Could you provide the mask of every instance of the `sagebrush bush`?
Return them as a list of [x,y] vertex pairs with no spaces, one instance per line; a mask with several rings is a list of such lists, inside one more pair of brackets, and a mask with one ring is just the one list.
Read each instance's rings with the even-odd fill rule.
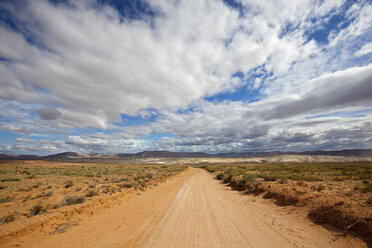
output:
[[96,189],[92,189],[88,191],[86,195],[87,197],[91,197],[97,195],[98,195],[98,191]]
[[223,183],[230,183],[232,179],[233,176],[231,174],[227,175],[225,178],[224,176]]
[[60,208],[58,207],[73,205],[77,204],[81,204],[86,201],[84,196],[66,196],[61,202],[56,205],[55,204],[55,208]]
[[247,181],[246,179],[242,178],[243,179],[238,180],[237,185],[241,187],[244,186],[245,186],[245,185]]
[[115,193],[120,191],[120,190],[119,186],[115,185],[107,185],[103,191],[103,193]]
[[0,219],[0,223],[9,223],[15,221],[16,219],[14,215],[15,214],[11,214],[4,216],[1,218]]
[[216,179],[219,180],[223,180],[224,178],[224,173],[219,173],[216,175]]
[[38,214],[46,212],[48,207],[47,204],[43,203],[39,203],[35,205],[30,209],[30,213],[29,216],[31,216],[38,215]]
[[69,188],[73,186],[74,184],[72,180],[70,180],[66,182],[64,187],[67,188]]

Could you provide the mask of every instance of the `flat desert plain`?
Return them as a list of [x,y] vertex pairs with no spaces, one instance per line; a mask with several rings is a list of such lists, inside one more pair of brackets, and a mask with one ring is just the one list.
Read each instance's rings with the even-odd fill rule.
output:
[[84,162],[2,161],[0,165],[0,219],[0,247],[180,247],[370,247],[371,241],[372,195],[371,191],[372,175],[372,162],[312,161],[250,161],[193,159],[186,161],[156,161],[136,163],[104,162],[96,163]]

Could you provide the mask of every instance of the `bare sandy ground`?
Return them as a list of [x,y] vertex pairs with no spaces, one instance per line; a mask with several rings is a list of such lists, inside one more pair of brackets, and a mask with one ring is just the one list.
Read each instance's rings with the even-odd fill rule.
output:
[[162,185],[133,196],[129,199],[123,200],[120,204],[98,214],[81,220],[79,225],[71,227],[67,232],[52,235],[48,233],[38,232],[11,241],[2,247],[23,247],[27,248],[36,247],[80,247],[214,247],[342,247],[367,247],[365,243],[356,238],[340,236],[338,232],[332,232],[320,226],[315,225],[294,207],[277,207],[268,200],[264,200],[260,197],[248,196],[236,191],[232,191],[212,178],[212,175],[201,169],[190,168]]

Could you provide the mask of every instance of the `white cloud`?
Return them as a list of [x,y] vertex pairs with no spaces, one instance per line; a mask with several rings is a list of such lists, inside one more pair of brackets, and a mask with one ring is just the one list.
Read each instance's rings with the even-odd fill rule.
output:
[[[54,152],[75,149],[79,151],[137,151],[153,147],[158,149],[223,151],[273,147],[300,142],[303,147],[311,146],[315,138],[325,137],[329,128],[341,130],[349,118],[323,119],[317,122],[304,119],[307,115],[326,114],[335,111],[357,111],[372,107],[370,99],[371,60],[355,61],[355,56],[368,55],[372,47],[359,39],[371,29],[371,4],[358,1],[346,12],[348,26],[329,35],[329,43],[323,44],[307,38],[315,30],[322,30],[331,17],[342,12],[343,0],[315,1],[273,1],[241,0],[243,16],[223,2],[215,0],[195,1],[170,1],[156,0],[147,2],[159,15],[138,20],[123,19],[117,11],[108,5],[103,7],[94,1],[70,1],[68,6],[41,1],[26,1],[23,6],[9,3],[3,4],[20,29],[20,33],[12,30],[4,24],[0,25],[0,100],[0,129],[24,134],[50,132],[67,134],[65,140],[53,141],[43,140],[40,144],[28,143],[26,139],[16,141],[17,149],[26,151],[31,144]],[[242,86],[246,89],[259,91],[259,102],[219,100],[210,102],[205,99],[218,93],[231,92]],[[113,124],[121,122],[121,115],[136,115],[146,118],[157,115],[155,122],[128,127]],[[176,137],[147,141],[138,137],[154,133],[170,133]],[[85,128],[99,129],[96,133],[83,133],[71,135],[70,131]],[[367,123],[352,130],[359,132],[367,131]],[[322,136],[306,130],[311,124]],[[355,118],[356,122],[368,123],[368,118]],[[104,134],[110,130],[122,130],[113,134]],[[231,76],[240,71],[243,78]]]
[[372,52],[372,43],[369,43],[365,45],[359,50],[354,54],[357,56],[362,56],[368,54]]

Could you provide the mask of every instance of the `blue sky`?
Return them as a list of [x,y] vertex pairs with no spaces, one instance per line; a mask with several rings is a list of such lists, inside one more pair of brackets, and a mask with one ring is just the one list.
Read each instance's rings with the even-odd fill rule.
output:
[[372,148],[372,3],[368,1],[325,0],[321,1],[298,0],[294,1],[225,0],[181,1],[146,0],[136,1],[70,0],[6,1],[0,2],[0,153],[19,154],[49,154],[67,151],[109,153],[123,153],[153,150],[220,152],[269,151],[273,150],[296,151],[319,149],[330,150]]

